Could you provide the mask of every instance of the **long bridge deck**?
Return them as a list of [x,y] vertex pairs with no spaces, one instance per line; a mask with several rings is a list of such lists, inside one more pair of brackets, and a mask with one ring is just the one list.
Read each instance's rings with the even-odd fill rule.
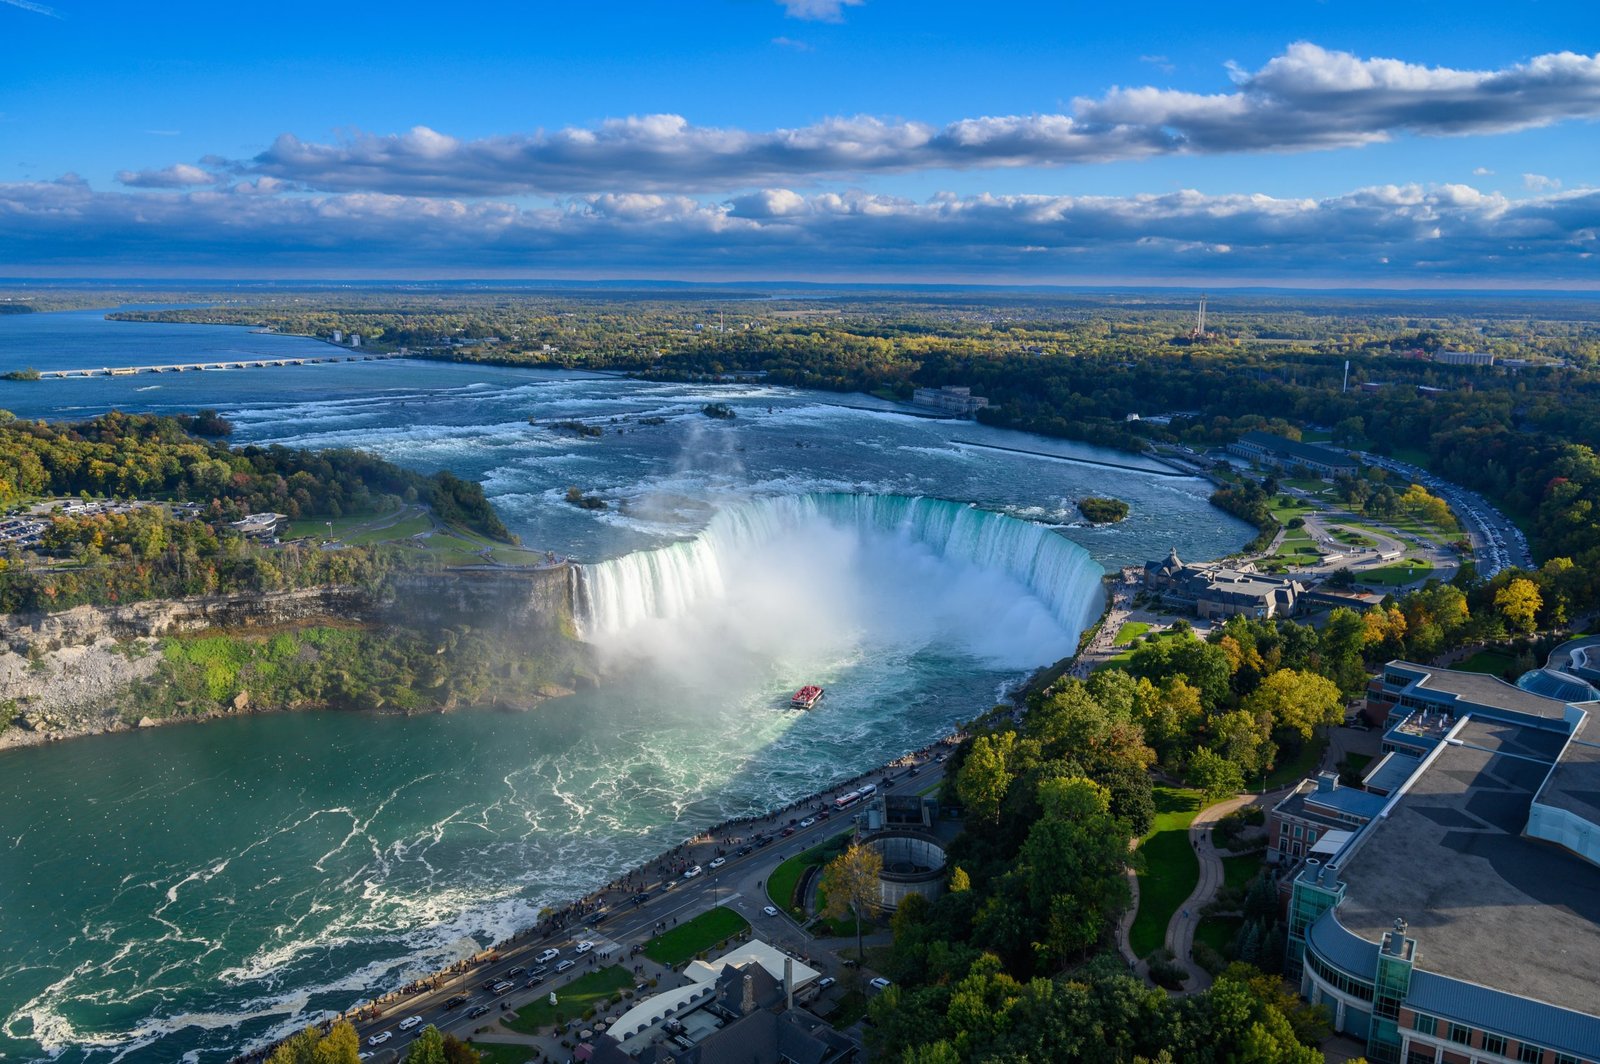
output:
[[148,373],[219,371],[241,369],[278,367],[330,363],[384,360],[409,356],[406,352],[369,353],[283,358],[263,358],[225,361],[122,367],[98,367],[75,369],[39,370],[39,379],[60,379],[84,377],[127,376]]

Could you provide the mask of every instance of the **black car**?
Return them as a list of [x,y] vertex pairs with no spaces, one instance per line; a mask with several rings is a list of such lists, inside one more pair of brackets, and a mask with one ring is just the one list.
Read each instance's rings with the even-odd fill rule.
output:
[[517,966],[510,969],[506,974],[506,978],[514,978],[526,974],[527,970],[526,966]]
[[480,1004],[469,1010],[467,1014],[468,1018],[476,1018],[491,1012],[489,1006]]
[[499,976],[488,978],[480,987],[485,990],[492,990],[497,983],[502,980]]
[[466,1003],[469,999],[467,995],[462,994],[458,994],[451,997],[445,1001],[443,1007],[448,1010],[456,1008]]

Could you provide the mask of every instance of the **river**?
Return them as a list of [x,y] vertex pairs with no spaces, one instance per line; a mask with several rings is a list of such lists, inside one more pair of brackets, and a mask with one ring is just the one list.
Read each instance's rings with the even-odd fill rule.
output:
[[[83,417],[107,409],[173,411],[215,406],[237,424],[236,443],[366,447],[404,465],[480,479],[508,525],[528,543],[586,563],[587,634],[629,668],[626,679],[522,713],[479,711],[410,718],[335,713],[265,716],[99,737],[0,754],[0,1060],[213,1062],[471,951],[715,822],[787,802],[929,741],[988,706],[1007,683],[1068,652],[1097,603],[1097,572],[1179,550],[1200,559],[1235,550],[1253,531],[1207,505],[1205,482],[1073,462],[1142,463],[1126,455],[959,422],[916,419],[881,401],[749,384],[689,386],[584,374],[405,361],[0,384],[0,407],[28,417]],[[0,318],[0,368],[143,364],[327,351],[318,341],[231,328],[106,322],[98,311]],[[1084,527],[1072,501],[1091,492],[1128,500],[1132,514],[1118,526]],[[803,715],[778,708],[803,681],[829,688],[821,708]],[[586,512],[564,502],[569,485],[607,499],[610,509]],[[699,412],[706,402],[727,402],[739,416],[715,421]],[[576,419],[606,430],[593,439],[551,425]]]

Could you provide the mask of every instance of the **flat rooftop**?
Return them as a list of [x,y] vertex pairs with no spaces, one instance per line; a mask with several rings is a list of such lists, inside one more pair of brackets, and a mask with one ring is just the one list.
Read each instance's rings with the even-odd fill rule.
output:
[[1582,723],[1561,757],[1539,797],[1542,804],[1568,811],[1594,824],[1600,824],[1600,741],[1600,726],[1595,726],[1593,713]]
[[1405,919],[1417,942],[1416,968],[1590,1014],[1597,1012],[1595,978],[1600,969],[1600,871],[1562,849],[1522,837],[1530,804],[1565,743],[1565,736],[1524,725],[1503,724],[1478,718],[1469,720],[1398,801],[1339,872],[1348,892],[1337,913],[1341,924],[1366,941],[1378,944],[1397,916]]
[[1460,700],[1491,708],[1499,708],[1548,719],[1564,720],[1567,704],[1557,699],[1546,697],[1523,690],[1496,677],[1481,674],[1400,663],[1410,668],[1430,673],[1417,684],[1418,689],[1454,695]]

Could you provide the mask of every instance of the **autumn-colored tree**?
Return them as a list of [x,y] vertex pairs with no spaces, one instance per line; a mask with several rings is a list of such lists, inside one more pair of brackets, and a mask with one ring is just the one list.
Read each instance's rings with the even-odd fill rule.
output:
[[875,914],[881,906],[881,891],[879,879],[883,869],[882,857],[876,850],[853,843],[847,849],[827,865],[822,874],[819,887],[826,899],[822,915],[835,920],[854,914],[858,944],[858,959],[864,957],[863,936],[863,920]]
[[1510,626],[1519,631],[1529,634],[1535,630],[1537,614],[1542,606],[1542,597],[1537,586],[1530,580],[1519,577],[1510,581],[1495,593],[1494,603],[1497,610]]

